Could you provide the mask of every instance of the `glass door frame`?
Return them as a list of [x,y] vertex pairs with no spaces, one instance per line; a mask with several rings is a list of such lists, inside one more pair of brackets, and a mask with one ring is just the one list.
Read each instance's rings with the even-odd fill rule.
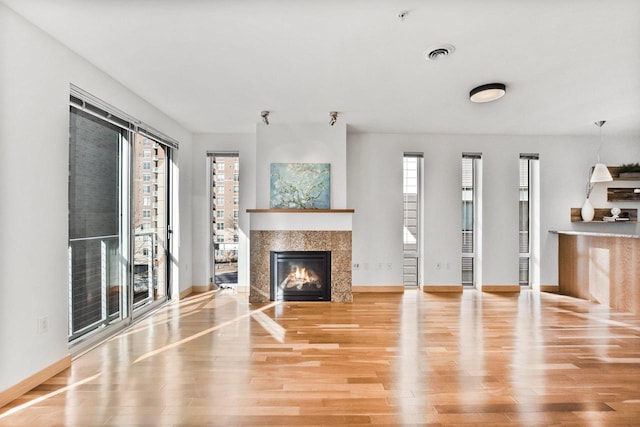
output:
[[[155,300],[144,302],[134,303],[134,297],[135,239],[136,235],[134,228],[135,205],[134,200],[134,163],[133,159],[136,159],[135,138],[135,134],[131,139],[131,161],[129,161],[129,172],[130,178],[129,182],[130,224],[129,231],[131,235],[129,242],[130,247],[129,258],[131,267],[130,271],[128,295],[130,319],[130,323],[134,322],[138,318],[160,306],[170,299],[171,283],[171,277],[170,273],[171,269],[170,256],[172,230],[171,227],[171,189],[172,181],[171,176],[172,148],[144,134],[139,134],[152,141],[152,143],[161,145],[165,151],[164,174],[164,186],[165,192],[164,203],[165,219],[163,238],[165,243],[163,247],[165,262],[165,295]],[[148,286],[152,287],[153,274],[149,281]],[[161,238],[156,235],[155,238]]]

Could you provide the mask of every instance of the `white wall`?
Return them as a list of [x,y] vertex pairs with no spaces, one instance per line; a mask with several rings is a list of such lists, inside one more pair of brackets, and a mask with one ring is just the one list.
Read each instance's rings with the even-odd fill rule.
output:
[[[570,222],[570,207],[581,207],[585,197],[584,190],[591,165],[595,162],[599,140],[595,132],[593,137],[433,135],[386,134],[348,134],[348,205],[356,209],[353,221],[353,263],[360,263],[360,270],[353,272],[353,285],[402,285],[402,157],[404,152],[424,152],[424,255],[423,276],[424,284],[433,285],[460,284],[460,160],[463,152],[483,152],[483,284],[488,285],[512,285],[518,283],[518,161],[520,153],[540,153],[541,233],[541,284],[557,284],[557,237],[548,230],[581,230],[623,233],[638,233],[638,226],[634,224],[582,224]],[[640,157],[640,144],[632,138],[605,139],[601,155],[603,162],[612,165],[638,161]],[[599,185],[590,197],[595,207],[611,206],[606,201],[606,185]],[[640,203],[616,203],[619,207],[640,208]],[[622,186],[619,180],[610,186]]]
[[192,161],[193,167],[192,198],[193,214],[193,284],[199,286],[206,286],[213,274],[210,263],[210,245],[209,228],[210,214],[209,210],[210,184],[207,172],[207,152],[238,152],[240,165],[239,231],[240,235],[239,248],[239,262],[238,283],[239,287],[248,289],[249,281],[249,216],[245,209],[255,208],[256,192],[256,165],[255,134],[195,134],[193,141],[193,156]]
[[[69,98],[70,82],[177,139],[187,148],[191,142],[189,133],[169,118],[143,100],[4,6],[0,5],[0,174],[0,344],[0,391],[12,386],[68,355],[67,332],[67,282]],[[181,196],[181,218],[187,222],[191,218],[188,186]],[[189,185],[190,155],[180,161],[181,185]],[[44,316],[49,317],[49,332],[38,335],[37,319]],[[189,254],[191,235],[183,230],[181,248]],[[180,280],[190,283],[190,277],[180,269]]]
[[269,208],[270,192],[270,163],[331,163],[331,209],[345,209],[347,200],[346,185],[347,180],[346,145],[347,137],[345,124],[338,123],[333,126],[310,124],[283,125],[277,124],[266,125],[262,124],[257,124],[256,147],[256,208]]

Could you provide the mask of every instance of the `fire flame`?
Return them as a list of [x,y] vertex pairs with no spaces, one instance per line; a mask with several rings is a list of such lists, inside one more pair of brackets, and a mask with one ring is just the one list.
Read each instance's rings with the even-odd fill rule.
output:
[[323,286],[320,278],[314,271],[303,266],[294,266],[289,273],[280,284],[280,288],[293,288],[302,289],[303,286],[314,286],[319,289]]
[[296,280],[301,280],[305,282],[306,282],[310,281],[310,277],[309,275],[306,267],[300,267],[296,266],[294,272],[293,270],[293,274]]

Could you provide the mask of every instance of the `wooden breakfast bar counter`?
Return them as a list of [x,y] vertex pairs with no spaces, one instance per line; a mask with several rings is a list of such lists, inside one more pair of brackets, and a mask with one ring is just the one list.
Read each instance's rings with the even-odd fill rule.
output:
[[561,294],[589,300],[605,304],[618,311],[625,311],[640,314],[640,235],[565,231],[558,231],[559,251],[559,290]]

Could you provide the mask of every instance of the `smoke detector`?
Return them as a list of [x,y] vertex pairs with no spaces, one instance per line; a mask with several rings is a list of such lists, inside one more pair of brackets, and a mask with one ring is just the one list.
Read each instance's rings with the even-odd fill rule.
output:
[[429,48],[425,50],[424,55],[426,60],[434,61],[444,59],[455,52],[455,46],[448,44],[443,44]]

